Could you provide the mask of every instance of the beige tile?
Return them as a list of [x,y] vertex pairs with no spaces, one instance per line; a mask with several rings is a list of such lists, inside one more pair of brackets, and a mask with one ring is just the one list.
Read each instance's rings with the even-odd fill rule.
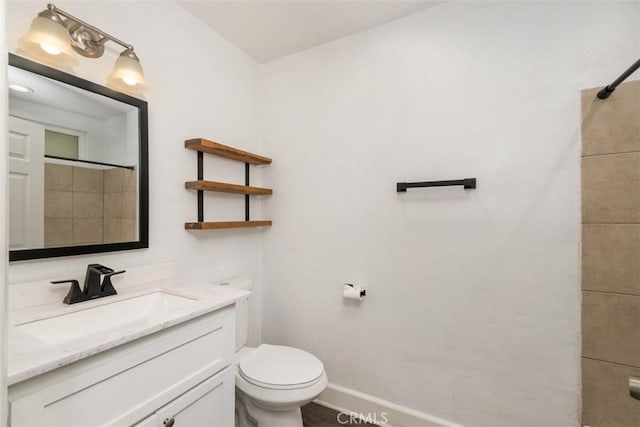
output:
[[72,166],[45,163],[44,170],[45,168],[45,190],[66,191],[72,191]]
[[632,375],[640,375],[640,369],[606,362],[582,358],[582,424],[594,427],[638,427],[640,423],[640,402],[630,397],[629,392],[628,378]]
[[640,90],[640,81],[635,81],[622,84],[616,90],[607,100],[600,100],[596,98],[596,94],[602,87],[582,91],[582,129],[583,155],[640,151]]
[[59,191],[45,190],[45,198],[44,209],[45,217],[52,218],[72,218],[72,192],[64,191]]
[[123,193],[108,193],[104,195],[104,218],[122,218],[123,214]]
[[582,229],[582,278],[583,289],[633,294],[640,295],[640,224],[583,224]]
[[132,170],[124,169],[122,170],[123,178],[123,185],[122,190],[126,192],[130,191],[137,192],[137,187],[138,179],[137,170]]
[[582,157],[582,214],[584,223],[640,223],[640,153],[629,153],[625,154]]
[[122,192],[123,198],[122,206],[123,208],[123,217],[128,218],[137,218],[137,205],[138,201],[136,192]]
[[104,193],[108,193],[123,192],[123,173],[124,169],[120,168],[112,168],[104,171]]
[[73,237],[74,243],[91,244],[102,243],[103,226],[103,222],[102,218],[73,218]]
[[104,214],[103,207],[103,195],[95,193],[84,193],[74,192],[73,197],[73,218],[102,218]]
[[582,305],[582,341],[583,345],[582,356],[640,367],[640,296],[625,295],[588,291],[584,291]]
[[72,218],[45,218],[44,241],[45,247],[60,246],[67,246],[73,244],[73,237]]
[[80,167],[73,166],[73,192],[103,193],[103,170]]
[[124,218],[122,224],[122,234],[121,236],[123,241],[137,241],[138,237],[136,229],[136,219]]
[[123,222],[122,218],[118,219],[109,218],[104,220],[104,242],[107,243],[119,242],[123,241]]

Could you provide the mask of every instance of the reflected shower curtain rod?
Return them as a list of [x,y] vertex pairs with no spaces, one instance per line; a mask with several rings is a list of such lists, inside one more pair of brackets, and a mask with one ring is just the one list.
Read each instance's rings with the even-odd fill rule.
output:
[[640,59],[639,59],[616,79],[616,80],[609,85],[604,88],[597,93],[597,98],[602,99],[606,99],[614,92],[618,85],[622,83],[625,80],[639,68],[640,68]]

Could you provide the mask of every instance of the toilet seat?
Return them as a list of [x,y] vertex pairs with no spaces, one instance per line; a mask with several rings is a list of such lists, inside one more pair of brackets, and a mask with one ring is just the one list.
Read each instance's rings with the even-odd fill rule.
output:
[[314,356],[302,350],[290,347],[262,344],[238,362],[238,373],[246,381],[258,387],[275,390],[285,390],[300,389],[312,386],[321,380],[324,375],[324,367],[321,361]]

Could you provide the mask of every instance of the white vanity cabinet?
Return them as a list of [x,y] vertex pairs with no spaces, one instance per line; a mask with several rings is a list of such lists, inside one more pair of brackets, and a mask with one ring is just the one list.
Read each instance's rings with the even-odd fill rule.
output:
[[213,312],[179,324],[11,386],[9,390],[10,412],[9,423],[10,427],[52,427],[133,426],[165,426],[173,422],[174,427],[191,426],[232,427],[234,415],[234,373],[232,364],[235,344],[235,327],[234,304]]

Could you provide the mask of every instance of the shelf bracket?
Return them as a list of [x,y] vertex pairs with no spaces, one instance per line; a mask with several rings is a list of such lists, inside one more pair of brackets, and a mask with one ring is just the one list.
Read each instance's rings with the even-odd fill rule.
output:
[[[198,190],[197,192],[198,218],[198,222],[204,222],[204,190]],[[204,160],[204,153],[200,151],[197,154],[197,176],[198,180],[203,180],[204,178],[203,164]]]
[[[245,221],[250,221],[250,207],[249,196],[247,193],[245,196]],[[245,184],[247,187],[250,186],[250,165],[247,161],[247,163],[245,163]]]

